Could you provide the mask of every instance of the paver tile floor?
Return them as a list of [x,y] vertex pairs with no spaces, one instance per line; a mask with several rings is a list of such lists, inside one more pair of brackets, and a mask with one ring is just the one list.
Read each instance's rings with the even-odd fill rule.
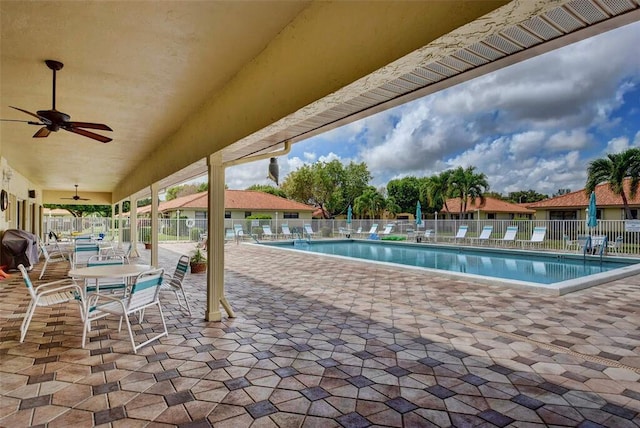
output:
[[[243,244],[225,246],[225,290],[237,317],[219,322],[205,322],[206,275],[187,274],[186,287],[194,316],[188,317],[180,310],[172,293],[163,293],[162,301],[169,334],[132,354],[126,328],[119,332],[117,318],[107,318],[94,323],[86,349],[81,349],[82,325],[76,304],[37,309],[24,343],[19,343],[20,324],[30,299],[18,272],[0,283],[0,427],[48,426],[161,427],[413,427],[542,427],[546,426],[613,427],[636,427],[640,425],[640,277],[632,277],[559,297],[441,277],[435,274]],[[171,274],[179,256],[194,247],[189,244],[163,244],[159,250],[160,265]],[[159,316],[151,309],[134,329],[140,339],[158,329]],[[46,281],[65,277],[68,266],[60,263],[47,267]],[[36,285],[41,264],[30,273]],[[141,249],[141,262],[149,259],[149,252]]]

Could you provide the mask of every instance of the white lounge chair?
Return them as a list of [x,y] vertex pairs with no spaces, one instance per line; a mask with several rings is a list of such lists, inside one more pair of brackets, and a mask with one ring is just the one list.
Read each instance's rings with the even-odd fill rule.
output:
[[274,239],[275,237],[274,233],[271,230],[270,225],[264,225],[262,226],[263,232],[263,238]]
[[534,227],[530,240],[519,240],[519,241],[522,245],[524,247],[528,244],[532,245],[535,244],[539,244],[543,242],[546,234],[546,227]]
[[305,235],[306,235],[308,239],[310,239],[315,236],[315,232],[313,230],[311,225],[309,224],[305,224],[304,227]]
[[243,240],[245,236],[245,234],[241,224],[234,224],[234,230],[236,241],[239,242]]
[[394,225],[392,224],[387,224],[382,232],[380,232],[380,235],[384,235],[386,236],[390,235],[393,229]]
[[518,230],[518,226],[508,226],[502,239],[497,239],[496,241],[502,245],[506,245],[509,243],[513,243],[515,242]]
[[453,242],[463,241],[465,240],[466,234],[468,230],[468,225],[461,225],[458,230],[455,236],[453,237],[448,237],[445,239],[449,239],[455,241]]
[[366,234],[367,237],[371,237],[373,235],[377,233],[378,224],[377,223],[372,225],[370,229]]
[[282,224],[281,227],[281,233],[284,239],[292,239],[292,234],[289,228],[288,224]]
[[473,242],[474,242],[478,244],[483,244],[484,242],[488,242],[492,233],[493,229],[493,225],[487,225],[489,226],[484,226],[479,236],[475,238],[468,238]]

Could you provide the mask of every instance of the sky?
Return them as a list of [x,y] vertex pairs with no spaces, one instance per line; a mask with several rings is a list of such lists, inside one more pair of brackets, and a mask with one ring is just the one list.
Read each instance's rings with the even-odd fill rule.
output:
[[[510,192],[530,189],[551,196],[560,189],[581,190],[584,186],[589,162],[640,144],[640,23],[634,23],[497,71],[295,144],[288,155],[278,158],[281,184],[289,172],[318,161],[365,162],[373,177],[371,185],[384,188],[389,180],[410,176],[420,177],[431,176],[452,168],[473,166],[487,177],[491,190],[506,195]],[[229,189],[245,189],[254,184],[275,184],[266,178],[269,160],[227,168],[226,181]]]

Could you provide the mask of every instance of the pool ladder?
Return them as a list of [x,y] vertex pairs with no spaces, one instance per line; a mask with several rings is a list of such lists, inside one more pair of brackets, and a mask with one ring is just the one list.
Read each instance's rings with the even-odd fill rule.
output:
[[[608,238],[605,236],[603,240],[601,245],[599,247],[598,254],[600,258],[600,262],[602,263],[603,259],[604,252],[605,252],[608,245]],[[583,257],[585,261],[586,259],[587,252],[592,250],[592,240],[591,236],[589,236],[585,244],[583,252]]]

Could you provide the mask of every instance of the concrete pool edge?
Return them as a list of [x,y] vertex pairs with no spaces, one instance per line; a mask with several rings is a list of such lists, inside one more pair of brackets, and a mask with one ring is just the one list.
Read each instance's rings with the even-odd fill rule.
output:
[[[294,244],[293,239],[284,241],[262,241],[252,245],[260,245],[286,251],[290,251],[365,263],[399,269],[407,269],[422,272],[428,272],[444,277],[459,280],[464,279],[472,282],[491,285],[501,285],[511,288],[533,290],[547,294],[559,296],[604,284],[620,279],[640,274],[640,260],[636,258],[613,256],[605,256],[603,260],[635,263],[632,265],[584,277],[548,284],[542,284],[531,282],[450,271],[386,262],[336,255],[310,252],[286,247]],[[503,253],[507,251],[522,256],[535,255],[547,258],[561,258],[579,260],[583,260],[585,256],[575,253],[540,251],[507,247],[497,248],[467,245],[463,246],[429,243],[417,243],[402,241],[389,241],[358,239],[318,239],[311,242],[344,242],[363,241],[377,245],[418,246],[446,249],[455,249],[461,252],[481,250],[490,253]],[[600,256],[586,256],[589,261],[600,261]]]

